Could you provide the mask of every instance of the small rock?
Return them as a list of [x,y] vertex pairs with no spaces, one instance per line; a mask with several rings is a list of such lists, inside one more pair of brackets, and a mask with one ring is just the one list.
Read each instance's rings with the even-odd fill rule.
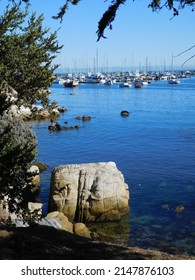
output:
[[49,213],[48,213],[46,217],[49,218],[56,218],[60,212],[58,211],[54,211]]
[[79,116],[78,116],[74,119],[79,120],[83,119]]
[[41,217],[42,213],[43,204],[42,203],[38,203],[28,202],[28,208],[30,216],[32,215],[32,216],[36,214],[37,217]]
[[71,233],[73,233],[73,225],[63,213],[58,211],[54,211],[49,213],[48,213],[46,217],[48,219],[56,219],[60,221],[61,229],[62,229]]
[[13,234],[13,233],[6,230],[0,230],[0,238],[8,238],[12,236]]
[[31,192],[34,193],[40,190],[40,180],[39,169],[36,165],[32,165],[29,170],[31,174]]
[[186,208],[182,205],[178,205],[175,209],[176,212],[183,212],[185,209]]
[[37,162],[33,165],[35,165],[40,169],[38,170],[43,171],[47,169],[48,169],[48,167],[45,163],[41,162]]
[[64,107],[59,108],[61,107],[58,107],[58,111],[61,113],[63,113],[67,111],[67,109],[63,106]]
[[91,238],[91,231],[87,228],[85,224],[81,223],[75,223],[73,229],[74,229],[74,233],[78,235],[83,236],[89,238]]
[[52,123],[52,124],[48,126],[48,129],[52,131],[57,130],[59,130],[57,131],[61,130],[61,128],[60,124],[56,123]]
[[91,120],[92,117],[90,116],[85,115],[83,116],[82,117],[82,121],[87,121]]
[[121,111],[121,116],[125,117],[129,116],[129,112],[124,110],[125,111]]
[[160,206],[164,209],[170,210],[169,209],[171,208],[169,208],[169,204],[168,203],[164,203]]

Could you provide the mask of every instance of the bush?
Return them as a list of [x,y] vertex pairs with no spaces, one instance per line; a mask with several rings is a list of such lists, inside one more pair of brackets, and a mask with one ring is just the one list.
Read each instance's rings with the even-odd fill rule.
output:
[[6,200],[10,213],[14,212],[18,213],[22,211],[26,208],[27,201],[25,199],[30,187],[30,179],[31,175],[28,171],[36,155],[36,146],[37,148],[36,138],[32,131],[27,128],[24,122],[13,117],[4,112],[4,113],[0,115],[0,200]]

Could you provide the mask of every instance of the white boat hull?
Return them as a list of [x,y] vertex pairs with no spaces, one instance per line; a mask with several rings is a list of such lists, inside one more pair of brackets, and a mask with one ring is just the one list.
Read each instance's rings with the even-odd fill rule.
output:
[[174,79],[169,79],[168,82],[170,84],[179,84],[180,82],[180,80]]

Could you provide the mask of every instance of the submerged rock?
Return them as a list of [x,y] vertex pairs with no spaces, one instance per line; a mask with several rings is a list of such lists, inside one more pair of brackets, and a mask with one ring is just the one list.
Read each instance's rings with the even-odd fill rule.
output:
[[49,124],[48,128],[51,132],[52,131],[58,130],[56,131],[65,130],[73,130],[81,128],[80,126],[76,124],[75,126],[63,126],[57,123],[54,124],[50,125]]
[[85,116],[80,117],[82,116],[78,116],[74,118],[77,120],[82,120],[83,122],[88,121],[89,121],[93,118],[95,118],[88,115],[83,115]]
[[82,117],[80,116],[78,116],[74,119],[78,120],[82,120]]
[[185,208],[183,205],[179,205],[175,207],[175,211],[178,212],[182,212],[186,209]]
[[82,116],[82,121],[88,121],[92,119],[92,117],[87,115],[83,115],[85,116]]

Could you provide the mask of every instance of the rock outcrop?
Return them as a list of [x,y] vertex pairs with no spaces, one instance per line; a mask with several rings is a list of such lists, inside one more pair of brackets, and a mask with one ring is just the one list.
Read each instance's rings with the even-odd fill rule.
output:
[[50,192],[49,207],[49,212],[54,211],[58,211],[63,213],[68,217],[70,221],[82,222],[101,221],[119,220],[123,214],[129,213],[129,195],[128,186],[124,181],[124,176],[117,168],[115,162],[108,162],[106,163],[95,163],[81,164],[63,165],[56,168],[52,172]]
[[[0,97],[3,96],[8,104],[7,104],[3,107],[7,114],[22,119],[26,121],[31,120],[40,120],[50,118],[48,119],[54,118],[58,118],[60,115],[60,113],[63,113],[68,110],[64,107],[59,107],[56,102],[51,103],[53,104],[48,104],[47,106],[35,105],[30,106],[30,107],[22,105],[18,106],[18,93],[12,87],[7,84],[7,82],[2,82],[0,85]],[[40,93],[48,94],[51,92],[47,89],[40,89]],[[20,104],[21,102],[23,100],[20,100]]]

